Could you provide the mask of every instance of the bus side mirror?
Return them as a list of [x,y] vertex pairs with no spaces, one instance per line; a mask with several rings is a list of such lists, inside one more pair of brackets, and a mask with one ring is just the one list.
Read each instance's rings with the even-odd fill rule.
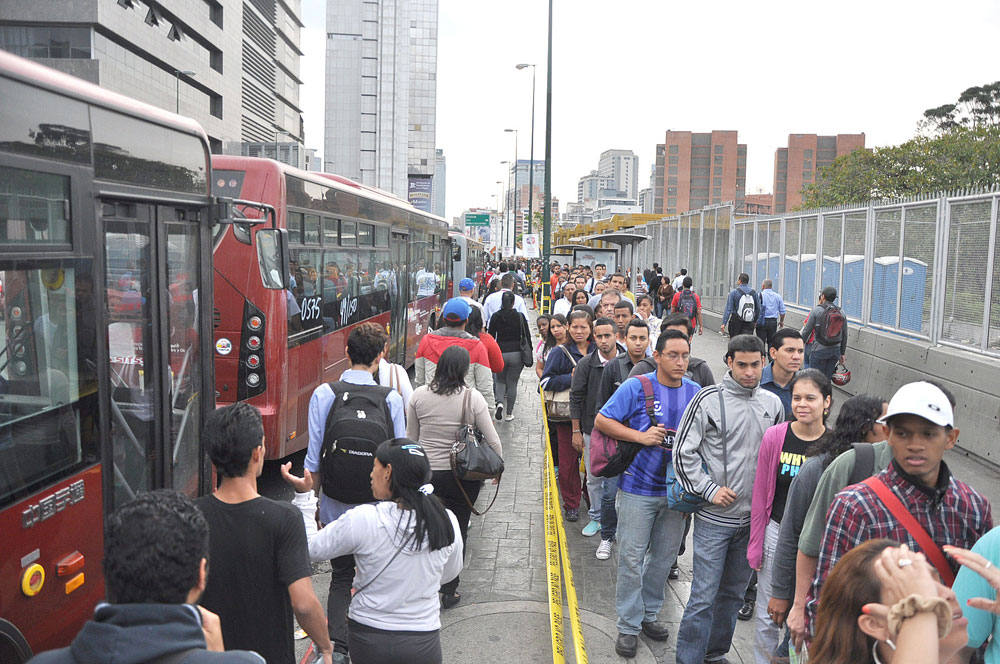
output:
[[453,262],[460,262],[462,258],[461,246],[456,244],[453,249]]
[[213,208],[213,222],[217,224],[225,224],[232,223],[233,219],[233,210],[232,199],[224,198],[216,198]]
[[289,253],[288,249],[287,230],[280,228],[272,228],[270,229],[258,229],[256,233],[256,244],[259,266],[263,285],[269,289],[288,289],[290,280]]

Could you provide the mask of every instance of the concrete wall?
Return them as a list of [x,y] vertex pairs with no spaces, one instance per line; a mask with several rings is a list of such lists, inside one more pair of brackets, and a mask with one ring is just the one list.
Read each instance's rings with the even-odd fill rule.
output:
[[[931,380],[941,383],[954,394],[957,404],[955,411],[956,423],[961,432],[957,445],[961,450],[994,464],[1000,463],[1000,363],[977,354],[944,346],[930,346],[928,342],[910,339],[895,334],[849,324],[847,363],[853,378],[847,386],[838,389],[851,395],[867,392],[888,399],[901,385],[918,380]],[[721,319],[719,314],[705,311],[703,315],[703,322],[707,330],[718,331]],[[789,310],[785,323],[800,328],[806,314]]]

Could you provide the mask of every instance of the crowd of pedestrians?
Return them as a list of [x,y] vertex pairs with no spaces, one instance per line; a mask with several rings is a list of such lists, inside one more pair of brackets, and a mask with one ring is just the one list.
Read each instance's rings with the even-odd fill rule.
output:
[[[534,344],[524,299],[538,283],[514,264],[485,268],[480,283],[464,278],[416,352],[416,389],[403,368],[386,361],[388,335],[378,324],[359,324],[346,338],[347,367],[338,381],[317,387],[309,403],[309,442],[302,477],[280,468],[296,495],[290,505],[256,493],[264,461],[264,433],[259,411],[243,402],[210,414],[201,439],[221,481],[213,494],[194,501],[167,490],[142,494],[106,520],[107,598],[68,649],[40,654],[42,664],[80,661],[76,652],[96,652],[94,661],[177,662],[293,662],[293,621],[307,633],[323,663],[441,663],[440,612],[461,602],[459,587],[471,516],[485,481],[459,477],[452,460],[456,439],[471,432],[500,458],[504,451],[495,421],[513,420],[521,371],[533,366],[540,383],[565,521],[578,522],[587,503],[582,535],[596,541],[595,558],[615,565],[616,653],[634,658],[640,637],[666,642],[671,632],[659,616],[686,545],[693,551],[693,574],[676,638],[677,664],[726,663],[738,619],[755,618],[754,660],[759,664],[807,660],[815,664],[1000,662],[995,633],[1000,617],[1000,539],[987,498],[951,471],[942,457],[959,439],[954,399],[945,387],[929,381],[906,383],[892,395],[859,394],[845,401],[832,423],[833,377],[846,359],[848,330],[834,287],[823,288],[801,331],[785,327],[785,304],[766,279],[758,292],[743,273],[727,298],[720,331],[729,333],[722,378],[692,353],[695,337],[703,333],[702,302],[692,278],[683,268],[670,279],[656,263],[641,275],[595,267],[553,266],[552,313],[539,314]],[[313,589],[310,562],[329,560],[333,570],[325,608]],[[142,655],[123,658],[123,647]]]

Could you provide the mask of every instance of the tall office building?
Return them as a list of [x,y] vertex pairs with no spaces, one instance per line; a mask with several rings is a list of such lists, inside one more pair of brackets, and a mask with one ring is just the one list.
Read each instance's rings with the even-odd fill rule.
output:
[[586,205],[590,205],[590,209],[593,210],[593,205],[599,197],[609,190],[618,191],[613,189],[613,180],[607,176],[601,175],[598,171],[594,170],[579,179],[578,184],[578,193],[577,202]]
[[[654,197],[659,205],[660,198],[658,190],[664,190],[662,209],[656,209],[655,213],[678,214],[701,208],[707,205],[733,201],[739,206],[743,204],[745,193],[746,167],[746,145],[738,143],[738,131],[713,131],[709,133],[694,133],[687,131],[667,131],[664,147],[665,174],[661,175],[658,167]],[[660,157],[658,144],[657,149],[657,161]]]
[[621,150],[613,149],[604,151],[599,157],[598,173],[602,176],[609,178],[611,183],[609,188],[626,198],[637,199],[639,173],[638,168],[638,157],[630,150]]
[[434,214],[441,217],[445,217],[446,187],[446,158],[442,149],[435,149],[435,163],[434,174],[432,184],[432,210]]
[[108,89],[195,119],[207,132],[213,151],[240,154],[243,143],[303,142],[303,128],[299,103],[301,0],[199,0],[195,2],[162,2],[158,0],[63,0],[59,2],[28,2],[20,0],[0,0],[0,48],[77,76]]
[[664,190],[666,162],[666,145],[657,143],[655,151],[655,162],[651,173],[650,186],[653,191],[653,213],[660,214],[664,214]]
[[327,0],[327,21],[325,149],[326,171],[337,173],[406,198],[430,212],[435,161],[437,29],[437,0]]
[[777,149],[775,155],[774,178],[774,213],[780,213],[797,208],[802,202],[802,190],[806,185],[815,183],[818,170],[831,164],[835,158],[865,147],[865,133],[859,134],[840,134],[833,136],[819,136],[815,134],[789,134],[787,147]]

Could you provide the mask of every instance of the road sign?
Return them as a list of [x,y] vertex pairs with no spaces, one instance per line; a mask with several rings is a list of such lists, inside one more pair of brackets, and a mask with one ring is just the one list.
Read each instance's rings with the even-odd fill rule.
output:
[[465,216],[465,221],[466,227],[473,226],[489,226],[490,220],[490,214],[466,214]]

